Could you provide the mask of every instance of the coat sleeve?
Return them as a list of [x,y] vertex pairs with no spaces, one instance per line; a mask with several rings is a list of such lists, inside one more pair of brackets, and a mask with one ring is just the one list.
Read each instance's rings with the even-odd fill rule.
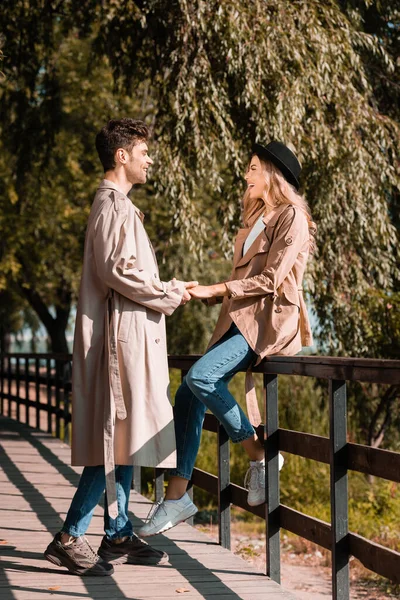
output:
[[271,294],[275,295],[277,290],[288,275],[293,267],[299,253],[303,248],[309,236],[307,219],[300,209],[290,206],[283,214],[282,218],[278,221],[272,242],[268,254],[265,269],[258,275],[244,279],[225,282],[231,298],[239,298]]
[[94,257],[98,276],[107,286],[133,301],[163,314],[170,315],[180,305],[184,290],[184,283],[180,281],[161,282],[156,274],[147,272],[137,267],[137,242],[135,238],[134,219],[138,218],[135,212],[127,207],[126,202],[115,197],[114,201],[107,202],[100,214],[95,226],[93,245]]

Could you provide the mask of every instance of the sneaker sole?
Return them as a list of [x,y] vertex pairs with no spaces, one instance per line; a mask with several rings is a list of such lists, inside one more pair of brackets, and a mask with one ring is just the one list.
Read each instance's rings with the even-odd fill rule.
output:
[[141,537],[151,537],[165,532],[190,518],[195,515],[199,511],[196,507],[190,511],[189,514],[183,514],[178,521],[171,523],[170,521],[166,524],[160,528],[155,531],[149,532],[139,530],[138,535]]
[[105,551],[99,552],[98,553],[100,557],[108,563],[113,565],[128,564],[147,566],[152,566],[163,565],[169,562],[169,556],[166,554],[158,559],[144,558],[140,559],[139,557],[134,559],[127,556],[123,556],[115,558],[115,555],[110,552]]
[[251,501],[247,500],[247,504],[252,507],[261,505],[265,503],[267,501],[264,499],[262,499],[258,501]]
[[105,576],[109,576],[114,573],[114,569],[112,568],[108,571],[98,572],[94,572],[89,569],[91,568],[80,568],[75,566],[72,560],[67,557],[63,554],[58,556],[53,550],[54,554],[47,551],[44,554],[44,556],[48,561],[57,566],[67,568],[69,572],[76,575],[85,576],[94,576],[98,577]]

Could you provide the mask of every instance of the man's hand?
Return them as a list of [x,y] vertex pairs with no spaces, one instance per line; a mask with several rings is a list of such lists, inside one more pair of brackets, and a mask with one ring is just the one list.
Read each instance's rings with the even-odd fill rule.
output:
[[180,305],[185,305],[187,302],[191,300],[191,296],[187,290],[185,289],[182,297]]
[[182,306],[192,299],[190,294],[187,290],[191,289],[199,285],[197,281],[192,281],[190,282],[184,282],[185,288],[182,298],[181,303]]

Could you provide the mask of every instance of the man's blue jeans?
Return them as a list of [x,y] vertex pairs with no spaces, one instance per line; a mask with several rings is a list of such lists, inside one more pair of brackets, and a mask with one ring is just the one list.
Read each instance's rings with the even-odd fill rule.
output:
[[228,332],[197,361],[188,372],[177,392],[175,398],[174,415],[177,451],[177,467],[168,471],[170,475],[190,479],[199,448],[204,417],[207,408],[216,416],[233,442],[240,442],[253,436],[255,430],[242,410],[228,389],[228,383],[238,371],[247,369],[255,360],[257,355],[250,347],[236,325],[232,324]]
[[[88,528],[95,508],[105,490],[106,483],[104,465],[84,467],[79,483],[64,524],[62,530],[72,536],[77,537],[84,535]],[[132,465],[121,465],[116,467],[115,473],[118,508],[118,515],[117,519],[111,519],[108,514],[107,496],[105,493],[104,510],[104,528],[107,538],[114,539],[132,535],[133,528],[128,516],[128,507],[133,471]]]

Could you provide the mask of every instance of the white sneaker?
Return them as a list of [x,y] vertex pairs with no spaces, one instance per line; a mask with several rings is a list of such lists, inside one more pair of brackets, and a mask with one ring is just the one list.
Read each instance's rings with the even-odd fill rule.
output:
[[178,501],[162,500],[153,505],[149,513],[145,524],[138,532],[139,537],[149,537],[166,531],[196,514],[198,509],[191,500],[187,492]]
[[[248,492],[247,503],[251,506],[257,506],[263,504],[265,501],[265,463],[264,459],[260,461],[250,461],[250,466],[245,476],[244,487],[249,490]],[[279,470],[282,469],[284,462],[284,457],[279,453]]]

